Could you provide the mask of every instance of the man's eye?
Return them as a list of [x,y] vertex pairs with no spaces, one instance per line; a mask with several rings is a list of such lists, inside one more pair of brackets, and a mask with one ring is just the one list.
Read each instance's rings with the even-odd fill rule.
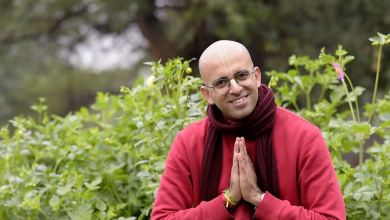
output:
[[245,79],[249,77],[249,73],[247,72],[242,72],[244,73],[240,73],[236,75],[236,79],[240,79],[238,80],[242,79]]
[[214,83],[214,87],[216,87],[220,88],[225,86],[229,83],[228,82],[227,80],[219,80],[215,82]]

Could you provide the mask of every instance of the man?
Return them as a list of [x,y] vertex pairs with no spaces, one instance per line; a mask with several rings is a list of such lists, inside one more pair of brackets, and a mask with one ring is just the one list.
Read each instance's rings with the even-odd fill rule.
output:
[[261,84],[261,73],[258,67],[254,67],[248,51],[243,45],[232,41],[219,41],[206,48],[199,61],[199,67],[202,79],[205,85],[201,87],[201,93],[209,104],[206,118],[190,125],[178,134],[172,146],[154,205],[151,219],[213,219],[217,220],[232,219],[342,219],[346,219],[345,206],[327,147],[319,129],[299,116],[285,109],[276,106],[272,90]]

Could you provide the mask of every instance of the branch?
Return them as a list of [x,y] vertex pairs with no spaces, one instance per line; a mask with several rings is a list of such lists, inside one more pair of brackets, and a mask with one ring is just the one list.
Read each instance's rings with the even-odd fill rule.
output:
[[88,5],[84,5],[79,8],[75,10],[71,10],[66,12],[62,17],[56,20],[50,25],[49,26],[46,31],[44,30],[40,30],[29,33],[25,33],[20,35],[13,35],[0,39],[0,44],[2,45],[11,44],[19,42],[26,40],[31,40],[36,39],[44,33],[48,34],[50,36],[54,36],[56,32],[60,29],[62,23],[65,21],[78,16],[86,12],[88,7]]
[[177,50],[175,46],[165,37],[163,29],[162,29],[160,21],[154,16],[155,6],[147,8],[149,9],[143,10],[138,11],[137,18],[137,22],[140,29],[144,37],[148,40],[150,47],[151,52],[155,58],[159,59],[161,58],[163,63],[170,58],[172,58],[178,54],[176,50]]

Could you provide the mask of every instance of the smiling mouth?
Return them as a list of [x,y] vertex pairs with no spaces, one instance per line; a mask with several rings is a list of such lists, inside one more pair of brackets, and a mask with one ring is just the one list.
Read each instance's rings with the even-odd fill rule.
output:
[[236,100],[230,101],[232,103],[240,103],[244,101],[248,96],[247,94],[246,96],[245,96],[241,98]]

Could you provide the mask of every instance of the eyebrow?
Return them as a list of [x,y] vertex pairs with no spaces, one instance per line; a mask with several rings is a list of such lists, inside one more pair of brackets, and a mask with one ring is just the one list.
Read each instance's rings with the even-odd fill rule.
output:
[[[233,77],[240,73],[245,72],[250,72],[250,71],[246,69],[244,69],[237,71],[234,75],[233,73]],[[219,78],[214,81],[214,82],[218,80],[228,79],[228,77],[221,77]]]

